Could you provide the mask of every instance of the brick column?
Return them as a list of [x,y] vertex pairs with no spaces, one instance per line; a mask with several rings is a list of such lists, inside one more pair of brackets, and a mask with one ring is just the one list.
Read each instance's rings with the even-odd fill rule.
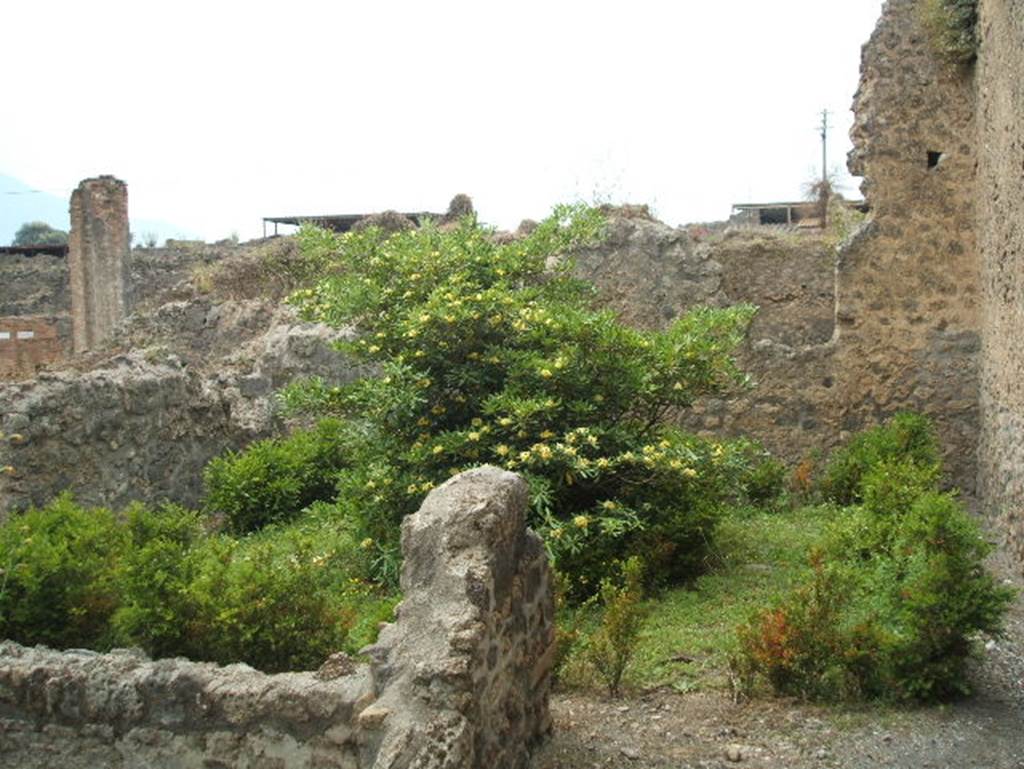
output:
[[129,251],[129,235],[127,205],[127,189],[126,184],[110,175],[82,181],[72,195],[70,205],[69,266],[71,289],[73,349],[77,352],[96,348],[110,336],[115,326],[125,315],[127,284],[127,262]]

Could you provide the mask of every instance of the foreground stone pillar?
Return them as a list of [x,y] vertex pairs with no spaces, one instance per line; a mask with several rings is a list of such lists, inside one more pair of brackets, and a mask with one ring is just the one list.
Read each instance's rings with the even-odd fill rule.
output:
[[71,290],[73,350],[77,352],[94,349],[109,338],[114,328],[125,315],[127,284],[127,263],[129,252],[129,232],[126,184],[110,175],[82,181],[73,193],[70,202],[69,266]]

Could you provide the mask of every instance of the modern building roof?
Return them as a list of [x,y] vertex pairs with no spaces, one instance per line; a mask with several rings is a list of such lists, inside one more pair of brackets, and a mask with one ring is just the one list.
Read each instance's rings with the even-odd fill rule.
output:
[[[265,226],[267,223],[292,225],[297,226],[308,223],[337,232],[347,232],[359,221],[365,218],[371,214],[336,214],[334,215],[310,215],[267,217],[262,218]],[[419,225],[424,218],[440,219],[444,214],[425,212],[406,213],[401,214]]]

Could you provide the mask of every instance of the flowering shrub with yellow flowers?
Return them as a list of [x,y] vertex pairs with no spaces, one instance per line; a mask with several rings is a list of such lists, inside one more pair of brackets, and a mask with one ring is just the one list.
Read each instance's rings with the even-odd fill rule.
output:
[[429,489],[461,471],[487,462],[521,474],[531,486],[533,527],[543,536],[558,568],[570,577],[579,592],[592,592],[617,560],[641,552],[653,574],[673,580],[698,569],[721,500],[733,493],[736,475],[749,460],[749,447],[689,437],[669,425],[669,417],[701,397],[717,394],[746,380],[732,358],[754,312],[752,306],[693,310],[662,331],[643,331],[623,325],[611,311],[595,308],[593,287],[574,278],[568,253],[601,237],[604,219],[593,207],[559,207],[526,238],[500,239],[470,217],[453,227],[427,226],[390,235],[374,228],[341,234],[305,227],[299,237],[306,257],[322,265],[324,279],[291,297],[306,319],[356,328],[360,336],[343,350],[379,372],[345,387],[330,387],[315,379],[291,385],[282,396],[288,407],[309,413],[343,417],[353,424],[348,466],[340,472],[338,511],[358,521],[367,547],[379,550],[382,565],[397,548],[399,521],[416,509]]

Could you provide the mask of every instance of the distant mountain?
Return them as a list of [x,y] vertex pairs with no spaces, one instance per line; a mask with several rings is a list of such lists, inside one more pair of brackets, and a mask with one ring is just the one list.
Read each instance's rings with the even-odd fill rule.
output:
[[[69,200],[47,192],[38,190],[16,178],[0,173],[0,246],[9,245],[22,224],[31,221],[42,221],[55,228],[67,231],[69,227]],[[135,236],[135,242],[140,243],[150,232],[161,242],[168,238],[191,239],[195,237],[194,233],[166,221],[130,218],[130,227]]]
[[42,221],[57,229],[68,231],[69,224],[68,201],[46,192],[36,190],[16,178],[0,174],[0,245],[9,245],[19,227],[24,223],[30,221]]

